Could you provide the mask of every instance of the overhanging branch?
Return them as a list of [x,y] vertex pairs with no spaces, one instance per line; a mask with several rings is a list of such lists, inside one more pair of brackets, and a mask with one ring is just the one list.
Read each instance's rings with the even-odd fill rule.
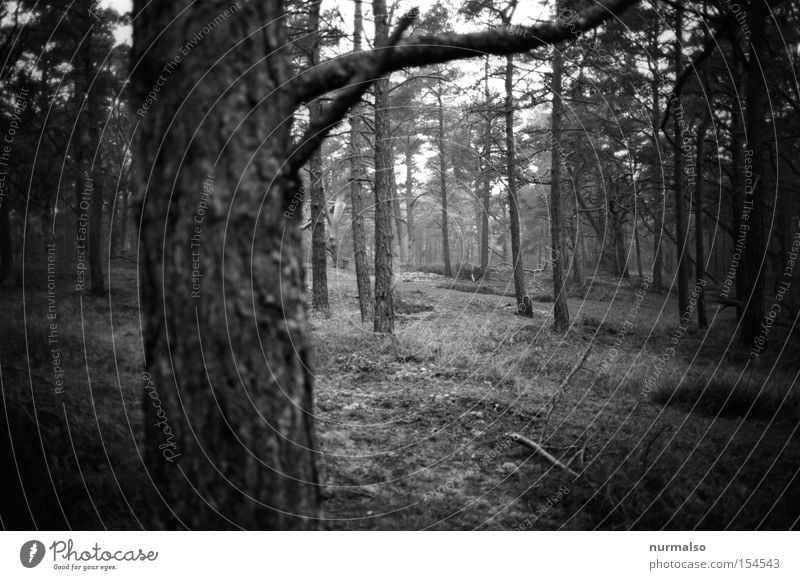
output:
[[[455,60],[479,57],[487,54],[502,55],[524,52],[543,46],[577,38],[584,32],[621,13],[639,0],[608,0],[596,4],[585,10],[571,22],[549,22],[534,26],[492,29],[477,33],[461,34],[449,33],[406,40],[389,49],[381,48],[367,52],[352,54],[325,62],[311,70],[301,73],[287,84],[287,92],[293,96],[297,104],[309,101],[325,93],[350,85],[367,70],[376,70],[376,76],[405,68],[437,64]],[[376,59],[380,61],[375,68]]]
[[353,106],[358,103],[373,81],[381,76],[380,72],[385,66],[386,62],[391,56],[402,35],[418,16],[418,9],[413,9],[402,17],[386,44],[372,61],[353,77],[349,85],[314,122],[310,123],[305,133],[298,143],[290,162],[290,169],[295,172],[300,169],[320,145],[330,131],[342,120]]

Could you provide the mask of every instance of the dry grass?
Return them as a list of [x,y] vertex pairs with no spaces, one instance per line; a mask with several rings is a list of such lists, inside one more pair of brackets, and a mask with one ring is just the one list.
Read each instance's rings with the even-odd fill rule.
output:
[[[629,319],[636,284],[593,283],[569,300],[573,326],[566,335],[552,333],[549,304],[535,304],[533,319],[514,316],[514,298],[435,287],[442,280],[400,282],[396,336],[376,337],[360,320],[352,272],[330,271],[332,317],[311,316],[316,375],[316,414],[329,527],[345,529],[603,529],[786,528],[798,524],[800,447],[794,427],[798,418],[798,388],[790,372],[769,374],[770,361],[739,376],[744,364],[727,362],[725,340],[706,340],[697,330],[687,333],[653,381],[653,374],[674,330],[674,299],[649,293],[635,317]],[[83,323],[79,298],[59,289],[59,341],[68,378],[66,420],[53,394],[43,294],[29,293],[24,325],[19,293],[2,297],[9,329],[2,337],[4,389],[9,393],[7,408],[36,457],[41,429],[45,460],[53,466],[55,487],[62,497],[95,499],[64,507],[74,527],[138,527],[132,514],[145,512],[138,494],[143,472],[137,458],[141,356],[133,269],[115,268],[111,329],[108,300],[83,299]],[[505,435],[513,431],[541,441],[547,450],[581,474],[575,482]],[[551,403],[563,378],[591,345],[591,354],[555,404]],[[570,490],[539,518],[539,507],[564,486]],[[60,513],[44,485],[40,505]],[[730,336],[731,320],[716,322],[720,337]],[[30,360],[35,380],[32,396],[24,361]],[[29,415],[35,400],[40,417]]]
[[[325,503],[334,528],[365,529],[473,528],[518,529],[562,484],[571,491],[532,525],[532,529],[652,528],[788,527],[799,511],[788,507],[800,493],[793,482],[781,497],[781,510],[766,488],[788,484],[797,469],[798,453],[785,453],[793,433],[786,413],[778,413],[772,425],[742,421],[735,413],[713,414],[713,405],[692,406],[679,394],[706,382],[717,346],[703,343],[701,333],[690,331],[661,370],[653,388],[644,389],[675,328],[660,310],[674,311],[671,298],[649,294],[630,329],[624,325],[636,285],[598,284],[583,301],[571,300],[574,325],[566,337],[551,333],[549,312],[540,306],[532,320],[513,316],[513,299],[493,293],[461,292],[462,283],[437,287],[434,281],[400,284],[398,295],[433,307],[398,319],[396,338],[377,339],[356,322],[355,303],[343,304],[331,321],[316,320],[314,329],[319,355],[320,434],[326,452],[336,456],[326,461],[330,499]],[[518,445],[503,443],[509,430],[542,439],[546,448],[583,474],[576,482],[565,482],[563,475]],[[559,383],[591,344],[592,353],[552,410],[548,406]],[[730,369],[709,384],[722,393],[733,373]],[[772,405],[782,390],[773,388]],[[678,393],[668,401],[663,394]],[[752,399],[752,389],[742,396]]]

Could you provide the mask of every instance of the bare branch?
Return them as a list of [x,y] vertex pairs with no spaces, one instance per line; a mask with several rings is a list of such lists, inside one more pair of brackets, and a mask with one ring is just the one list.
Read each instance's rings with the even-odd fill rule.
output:
[[381,71],[392,54],[403,33],[413,22],[417,18],[418,10],[414,9],[403,16],[384,47],[371,62],[365,63],[365,67],[351,79],[351,83],[314,122],[310,123],[305,133],[299,142],[291,159],[290,166],[293,171],[298,171],[322,142],[330,131],[342,120],[353,106],[358,103],[363,95],[377,78],[381,75]]
[[[524,52],[543,46],[575,39],[584,32],[621,13],[639,0],[608,0],[596,4],[585,10],[571,22],[550,22],[537,25],[490,29],[482,32],[465,34],[447,33],[431,37],[421,37],[404,41],[392,49],[381,48],[373,51],[352,54],[328,61],[295,77],[286,87],[288,93],[294,96],[297,103],[310,101],[320,95],[352,84],[357,77],[363,76],[362,71],[377,69],[376,76],[409,67],[415,67],[483,56],[487,54],[502,55]],[[375,67],[378,58],[382,61]]]

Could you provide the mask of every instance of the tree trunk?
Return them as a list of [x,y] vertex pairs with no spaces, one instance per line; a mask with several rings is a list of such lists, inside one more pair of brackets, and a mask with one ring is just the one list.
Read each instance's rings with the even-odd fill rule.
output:
[[512,252],[509,233],[510,228],[508,214],[508,196],[500,202],[502,221],[502,226],[504,233],[501,239],[500,238],[502,253],[501,253],[503,261],[511,263],[512,257]]
[[[664,191],[662,187],[658,187],[654,199],[654,235],[652,277],[652,290],[659,293],[663,286],[663,249],[664,213],[663,209],[664,199]],[[651,93],[653,114],[652,119],[653,144],[657,152],[661,156],[660,138],[659,140],[661,118],[659,88],[658,65],[659,36],[660,28],[655,29],[650,46],[650,53],[655,59],[653,75],[651,81]]]
[[75,242],[76,284],[76,291],[85,291],[90,285],[86,279],[86,275],[88,268],[88,245],[89,215],[85,211],[91,209],[90,202],[90,196],[86,195],[87,180],[85,143],[83,138],[85,124],[82,118],[82,101],[76,94],[76,99],[80,108],[77,113],[77,119],[75,125],[75,131],[76,136],[73,147],[75,174],[74,184],[75,202],[75,228],[76,233]]
[[637,260],[637,266],[638,276],[640,280],[644,280],[640,242],[639,230],[638,225],[638,219],[634,219],[633,229]]
[[[329,308],[327,278],[327,246],[326,223],[327,211],[324,188],[322,178],[322,151],[319,147],[310,157],[309,166],[310,211],[312,234],[312,308],[325,314],[329,314]],[[309,55],[309,66],[314,68],[319,62],[320,53],[319,26],[320,2],[313,2],[309,4],[308,25],[309,36],[308,40],[311,44]],[[318,98],[308,104],[309,114],[309,124],[317,122],[322,113],[322,104]]]
[[752,346],[759,335],[764,318],[764,272],[761,265],[766,252],[763,228],[763,216],[765,212],[767,189],[764,178],[769,165],[768,154],[771,148],[768,137],[769,128],[764,119],[766,88],[762,69],[766,54],[765,37],[766,8],[763,0],[754,0],[750,4],[748,17],[750,30],[750,51],[746,66],[746,134],[748,138],[746,155],[751,155],[751,168],[745,160],[744,207],[750,206],[749,227],[745,240],[744,258],[741,265],[746,286],[751,290],[746,300],[742,320],[742,333],[740,339],[743,346]]
[[481,268],[484,272],[488,269],[490,260],[489,249],[490,232],[489,217],[491,198],[491,181],[490,177],[491,167],[491,134],[490,97],[488,80],[489,76],[489,59],[487,55],[484,65],[484,99],[485,113],[483,141],[483,155],[482,159],[483,187],[481,200],[482,208],[480,251]]
[[[211,0],[185,7],[167,0],[136,0],[132,62],[141,63],[133,70],[134,109],[143,104],[147,94],[186,43],[185,30],[200,30],[216,18],[214,31],[181,59],[179,72],[140,121],[136,154],[142,216],[142,252],[140,270],[146,364],[150,373],[144,374],[145,466],[158,496],[153,498],[151,527],[171,529],[305,529],[319,527],[319,501],[313,421],[312,389],[298,207],[301,180],[285,161],[292,151],[291,124],[294,102],[281,88],[290,73],[286,37],[280,23],[285,15],[279,2],[249,2],[232,11],[229,2]],[[254,106],[266,94],[273,94],[267,106]]]
[[581,232],[578,214],[576,210],[574,217],[575,223],[574,229],[571,232],[571,237],[573,241],[572,254],[572,267],[573,281],[575,285],[580,286],[583,284],[581,270],[581,257],[583,246],[583,236]]
[[[374,332],[392,334],[394,329],[393,284],[392,256],[393,242],[391,218],[392,210],[392,192],[389,172],[393,172],[392,162],[388,96],[389,82],[387,76],[383,76],[375,82],[375,180],[374,185],[375,207],[375,305]],[[385,0],[373,0],[373,12],[375,19],[375,46],[382,46],[388,38],[388,26]]]
[[523,304],[523,299],[526,295],[524,273],[521,253],[520,224],[518,212],[518,200],[516,176],[516,161],[514,136],[513,67],[513,58],[510,54],[506,59],[505,84],[505,116],[506,148],[506,165],[508,188],[509,226],[511,237],[511,256],[513,268],[515,295],[518,305]]
[[554,306],[553,313],[554,317],[553,328],[555,332],[562,332],[568,329],[570,324],[563,268],[560,228],[560,212],[561,192],[560,188],[561,172],[561,156],[562,87],[563,55],[559,49],[555,48],[553,57],[551,130],[552,131],[551,164],[550,211],[551,253],[553,284]]
[[[731,171],[732,175],[730,196],[731,200],[731,217],[735,228],[733,237],[734,253],[738,252],[739,238],[743,228],[748,226],[742,222],[742,197],[744,186],[743,131],[739,111],[732,116],[731,158],[732,162]],[[737,320],[741,320],[744,310],[740,305],[746,301],[746,283],[745,272],[741,265],[741,258],[736,266],[728,255],[726,268],[735,267],[735,288],[737,301],[736,312]],[[734,67],[734,79],[739,69],[738,61]],[[738,99],[732,99],[733,103],[738,103]],[[744,91],[739,92],[737,86],[737,95]],[[738,104],[734,104],[735,111]]]
[[[321,151],[317,149],[312,155],[309,162],[311,225],[312,223],[312,308],[323,313],[329,313],[327,278],[327,253],[326,216],[327,210],[324,189],[322,179],[322,156]],[[321,113],[321,104],[316,101],[309,105],[311,121],[317,119]]]
[[703,165],[704,161],[704,145],[706,126],[705,120],[697,129],[697,145],[695,205],[696,203],[695,218],[695,266],[697,282],[696,286],[699,290],[696,307],[698,320],[698,327],[702,329],[707,328],[707,320],[704,302],[704,289],[700,282],[705,279],[705,262],[703,217],[704,179]]
[[443,241],[442,245],[444,265],[444,275],[448,277],[452,277],[452,271],[449,242],[449,227],[446,175],[446,156],[444,140],[444,118],[442,98],[443,89],[441,79],[438,83],[437,101],[438,103],[438,130],[437,141],[439,152],[439,175],[442,222],[441,226],[442,230]]
[[[614,258],[617,269],[616,273],[619,277],[627,279],[630,278],[628,262],[628,250],[625,233],[625,211],[617,201],[611,201],[609,207],[616,206],[616,209],[610,211],[611,215],[614,252]],[[619,184],[615,184],[617,194],[615,200],[619,200]]]
[[116,247],[118,253],[123,254],[127,252],[128,223],[129,215],[129,191],[125,188],[118,197],[119,208],[117,212],[117,217],[116,230],[117,234]]
[[[92,34],[91,29],[82,47],[82,63],[85,83],[83,95],[86,99],[87,107],[86,116],[89,140],[89,155],[86,172],[87,178],[84,183],[83,197],[91,204],[88,223],[87,244],[92,295],[101,296],[105,294],[105,282],[103,274],[101,253],[102,249],[102,225],[103,201],[101,176],[98,167],[102,155],[100,151],[100,99],[96,78],[97,71],[92,59]],[[91,16],[86,13],[86,21],[91,23]]]
[[[673,109],[675,152],[674,172],[675,212],[675,232],[677,245],[676,249],[679,317],[683,317],[689,308],[688,291],[688,276],[685,256],[686,248],[686,230],[684,206],[683,169],[683,155],[681,147],[682,139],[682,127],[685,122],[679,95],[673,95]],[[676,10],[675,23],[675,60],[674,64],[676,75],[680,76],[682,68],[682,53],[681,49],[682,37],[682,18],[683,10],[679,5]]]
[[390,175],[391,179],[393,219],[398,242],[398,251],[395,256],[399,259],[399,264],[405,265],[408,260],[407,249],[408,247],[407,232],[402,215],[400,202],[400,198],[396,181],[393,169]]
[[406,219],[408,236],[407,241],[408,245],[407,256],[407,264],[416,266],[418,262],[418,251],[416,247],[416,235],[414,219],[414,214],[413,167],[413,156],[412,137],[408,137],[406,141],[406,149],[405,153],[406,169],[405,194],[406,198]]
[[[359,104],[352,108],[350,123],[350,197],[352,216],[352,229],[354,253],[354,264],[356,275],[359,303],[362,323],[373,321],[374,311],[374,306],[367,251],[364,221],[365,206],[362,185],[364,178],[362,160],[361,131],[363,106]],[[361,36],[363,31],[362,4],[361,0],[354,0],[354,53],[361,52]]]
[[92,165],[91,214],[89,229],[89,242],[88,246],[89,256],[89,263],[92,293],[96,296],[104,296],[106,291],[102,264],[102,235],[103,195],[102,180],[97,165],[99,161],[100,133],[96,111],[97,102],[91,103],[92,99],[90,96],[90,113],[89,117],[90,127],[90,140],[94,158]]

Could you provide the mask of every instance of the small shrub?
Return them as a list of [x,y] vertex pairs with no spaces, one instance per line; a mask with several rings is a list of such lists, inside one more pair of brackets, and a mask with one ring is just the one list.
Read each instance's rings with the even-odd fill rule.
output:
[[696,411],[710,416],[735,417],[745,417],[755,419],[768,419],[779,418],[796,419],[800,418],[800,394],[793,375],[787,372],[775,373],[769,376],[748,371],[740,377],[740,371],[732,370],[721,370],[710,378],[696,377],[689,377],[676,386],[667,388],[657,388],[651,395],[651,400],[659,404],[689,407]]

